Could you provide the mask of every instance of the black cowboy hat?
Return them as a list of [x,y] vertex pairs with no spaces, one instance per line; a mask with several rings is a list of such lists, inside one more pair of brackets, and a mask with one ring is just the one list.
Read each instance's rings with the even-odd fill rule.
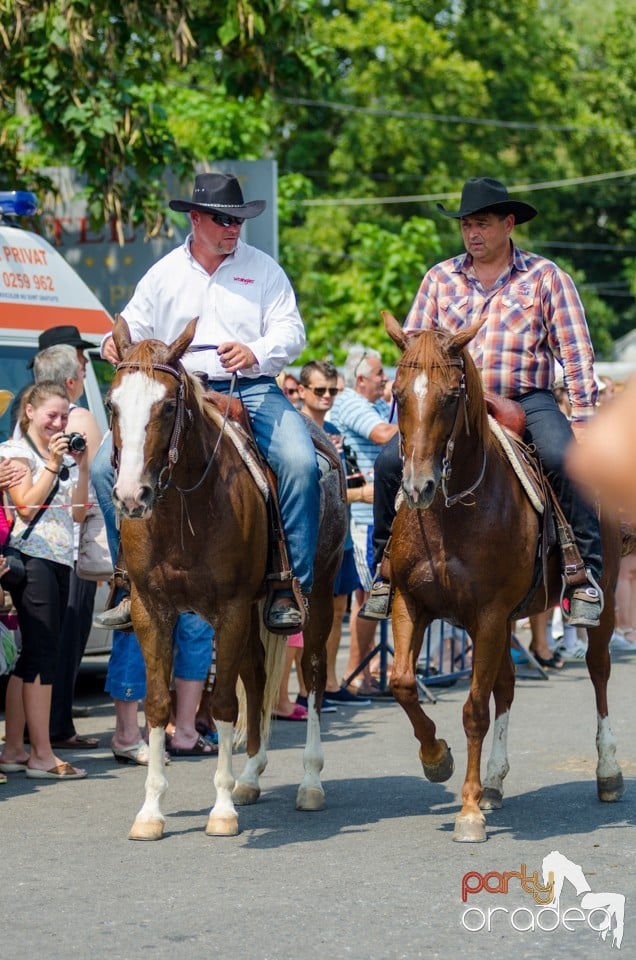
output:
[[215,212],[223,213],[248,219],[254,218],[261,214],[265,208],[266,202],[261,200],[245,203],[238,179],[233,174],[209,173],[196,175],[191,201],[175,199],[169,202],[169,207],[173,210],[181,212],[188,212],[193,209],[205,213]]
[[446,210],[442,204],[438,203],[437,207],[445,216],[458,219],[480,212],[490,210],[505,213],[513,213],[515,217],[515,224],[521,224],[534,218],[538,211],[528,203],[511,199],[505,186],[495,179],[485,177],[483,178],[470,178],[464,185],[462,192],[460,209],[457,213]]
[[[38,353],[53,346],[62,345],[68,345],[76,348],[83,349],[96,346],[95,344],[82,338],[77,327],[70,325],[61,325],[47,329],[40,334],[38,340]],[[26,363],[28,368],[33,367],[34,357]]]

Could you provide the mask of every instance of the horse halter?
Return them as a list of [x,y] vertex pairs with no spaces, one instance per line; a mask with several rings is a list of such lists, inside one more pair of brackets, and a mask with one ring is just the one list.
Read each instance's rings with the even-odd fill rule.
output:
[[[167,455],[168,464],[161,469],[156,486],[157,496],[164,494],[171,481],[172,472],[179,459],[179,449],[180,441],[187,417],[190,422],[192,421],[192,411],[185,406],[185,386],[184,382],[185,372],[180,362],[176,368],[168,364],[154,363],[150,365],[152,370],[167,373],[176,379],[178,383],[176,397],[176,411]],[[125,369],[143,369],[147,365],[138,362],[122,361],[116,366],[116,372]],[[113,465],[117,473],[118,464],[114,461]]]
[[[470,426],[468,416],[468,396],[466,388],[466,377],[464,360],[462,356],[449,358],[447,366],[458,367],[461,371],[459,383],[457,388],[451,391],[451,395],[457,397],[457,404],[453,426],[446,443],[445,453],[442,461],[441,484],[445,505],[448,508],[459,502],[466,504],[466,499],[476,490],[483,480],[485,474],[487,458],[485,445],[483,449],[483,459],[480,473],[476,481],[469,487],[460,493],[449,495],[448,486],[452,473],[452,461],[457,437],[463,424],[468,437],[470,434]],[[412,361],[402,361],[397,366],[412,369],[422,369],[422,365]],[[433,367],[441,367],[441,364],[433,364]]]

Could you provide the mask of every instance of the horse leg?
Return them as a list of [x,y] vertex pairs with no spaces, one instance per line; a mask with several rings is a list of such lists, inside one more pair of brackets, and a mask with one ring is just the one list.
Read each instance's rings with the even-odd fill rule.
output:
[[226,607],[216,632],[217,646],[217,669],[215,685],[211,700],[214,721],[218,732],[219,748],[217,767],[214,778],[216,793],[215,803],[210,811],[206,827],[206,834],[212,836],[233,836],[239,833],[238,817],[232,798],[235,781],[232,764],[234,729],[238,716],[238,702],[236,687],[240,669],[249,640],[252,621],[252,604],[244,597],[237,597],[235,603]]
[[303,756],[304,776],[298,788],[296,800],[296,810],[311,812],[323,810],[326,805],[324,789],[320,777],[324,764],[324,753],[321,740],[319,710],[325,688],[326,678],[326,642],[330,632],[333,619],[333,597],[331,579],[326,588],[315,584],[312,593],[308,620],[304,632],[304,645],[302,661],[302,671],[308,693],[308,708],[306,741]]
[[500,809],[503,804],[503,781],[509,770],[507,740],[510,710],[514,696],[515,675],[512,657],[506,651],[503,656],[493,691],[495,703],[495,715],[492,746],[487,768],[480,805],[482,811]]
[[471,631],[474,645],[473,666],[469,695],[463,709],[463,723],[467,741],[467,769],[462,791],[462,807],[456,819],[453,840],[460,842],[482,842],[486,840],[485,817],[480,808],[482,793],[480,770],[483,742],[488,730],[490,721],[489,700],[502,667],[501,662],[509,645],[510,625],[499,616],[489,616],[487,611],[481,610],[479,626]]
[[409,718],[416,738],[420,744],[419,756],[426,778],[433,782],[444,782],[450,778],[455,768],[451,752],[445,740],[436,738],[436,727],[432,720],[425,714],[419,703],[419,693],[416,681],[416,665],[424,632],[431,619],[420,616],[415,620],[404,597],[398,589],[395,595],[393,610],[394,659],[391,676],[391,686],[393,694]]
[[614,624],[614,613],[611,600],[605,606],[599,627],[588,630],[588,648],[586,657],[589,674],[594,687],[597,711],[597,733],[596,737],[597,757],[596,779],[598,799],[604,802],[614,802],[620,799],[624,792],[624,783],[622,771],[616,757],[617,742],[609,720],[607,689],[611,666],[609,644]]
[[151,614],[133,589],[132,609],[139,642],[145,658],[147,681],[147,690],[145,707],[149,728],[149,760],[145,785],[145,800],[136,817],[129,833],[129,840],[159,840],[163,835],[165,819],[161,811],[161,799],[167,790],[168,782],[165,773],[165,729],[169,720],[171,703],[169,688],[172,669],[172,634],[177,615],[169,611],[155,611]]
[[263,706],[263,698],[266,680],[263,645],[260,641],[259,629],[260,611],[258,606],[254,605],[252,616],[252,628],[250,645],[241,665],[240,675],[245,689],[246,701],[247,745],[246,743],[247,762],[232,791],[232,798],[235,804],[240,805],[254,804],[259,799],[261,792],[259,779],[268,764],[265,746],[266,738],[262,734],[261,725]]

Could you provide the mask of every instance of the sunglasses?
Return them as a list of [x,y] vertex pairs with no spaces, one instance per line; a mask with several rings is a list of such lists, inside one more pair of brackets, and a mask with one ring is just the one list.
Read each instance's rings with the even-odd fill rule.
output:
[[309,386],[305,388],[310,390],[318,397],[323,397],[327,394],[332,397],[338,396],[339,391],[337,387],[313,387]]
[[215,224],[226,228],[235,225],[242,226],[245,220],[245,218],[234,217],[226,214],[214,213],[208,214]]
[[[369,350],[364,350],[354,370],[353,374],[354,380],[358,375],[359,369],[369,355]],[[361,376],[365,376],[362,373]]]

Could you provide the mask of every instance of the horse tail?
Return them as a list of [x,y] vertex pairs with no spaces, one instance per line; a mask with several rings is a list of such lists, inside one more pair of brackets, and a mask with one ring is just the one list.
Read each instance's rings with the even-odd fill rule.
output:
[[[271,727],[272,713],[278,703],[279,691],[285,668],[287,644],[287,637],[271,633],[263,626],[261,617],[261,629],[260,634],[265,653],[264,667],[266,676],[261,717],[261,740],[264,745],[268,742]],[[234,745],[238,747],[244,744],[247,738],[247,707],[245,687],[239,677],[237,685],[237,695],[239,703],[239,711],[234,736]],[[259,604],[259,614],[262,614],[262,604]]]

